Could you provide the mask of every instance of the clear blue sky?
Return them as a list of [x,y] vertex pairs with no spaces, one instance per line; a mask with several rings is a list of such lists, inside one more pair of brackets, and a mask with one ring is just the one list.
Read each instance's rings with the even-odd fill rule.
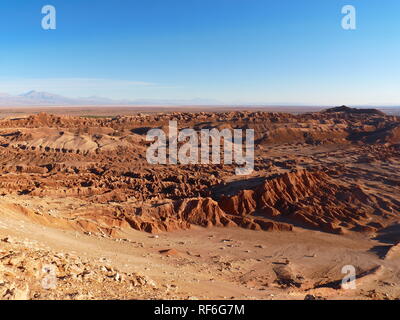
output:
[[[394,0],[144,0],[1,0],[0,5],[0,92],[15,94],[32,89],[76,97],[96,95],[117,98],[189,99],[194,98],[216,99],[228,103],[288,103],[336,105],[341,104],[400,104],[400,0]],[[347,4],[355,5],[357,12],[357,30],[347,32],[341,28],[341,7]],[[45,31],[41,29],[41,7],[47,4],[55,5],[57,12],[57,30]]]

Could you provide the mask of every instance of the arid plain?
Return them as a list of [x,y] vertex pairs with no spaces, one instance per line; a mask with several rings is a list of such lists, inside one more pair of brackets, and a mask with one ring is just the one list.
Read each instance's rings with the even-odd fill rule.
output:
[[[206,108],[117,107],[47,108],[0,108],[0,299],[370,299],[400,299],[400,118],[391,110],[386,113],[374,109],[330,108],[249,108],[245,109],[220,107]],[[146,133],[153,128],[166,128],[170,120],[177,121],[179,128],[208,129],[255,129],[255,170],[249,175],[237,176],[234,165],[152,165],[146,161]],[[342,267],[352,265],[357,273],[356,288],[348,290],[341,288]]]

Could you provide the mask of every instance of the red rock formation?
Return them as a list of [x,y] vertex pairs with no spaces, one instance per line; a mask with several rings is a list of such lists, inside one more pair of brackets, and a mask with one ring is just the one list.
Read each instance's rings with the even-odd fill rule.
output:
[[[368,194],[358,185],[348,186],[339,183],[323,172],[309,172],[304,170],[299,172],[288,173],[266,181],[255,189],[242,191],[233,197],[223,197],[219,203],[221,208],[228,214],[246,217],[254,215],[266,217],[273,219],[283,219],[288,222],[314,228],[334,233],[343,233],[344,229],[359,231],[366,230],[365,224],[370,223],[377,214],[383,214],[390,215],[393,208],[399,209],[396,205],[375,195]],[[371,226],[367,229],[371,231],[377,230]]]
[[[249,112],[214,112],[154,114],[100,118],[75,117],[40,114],[22,118],[0,119],[0,194],[15,197],[23,196],[27,199],[77,199],[85,203],[77,212],[66,208],[60,216],[46,219],[64,219],[68,225],[81,230],[111,234],[119,229],[130,228],[150,232],[166,231],[189,228],[191,224],[202,226],[238,226],[255,230],[289,230],[298,225],[339,233],[349,230],[372,232],[384,226],[387,218],[397,211],[400,202],[392,201],[389,196],[383,196],[366,191],[363,186],[343,182],[339,176],[346,170],[342,163],[328,167],[323,160],[332,156],[325,154],[319,160],[312,152],[301,159],[290,157],[290,151],[282,158],[282,145],[314,148],[318,145],[333,147],[339,150],[344,146],[358,148],[353,155],[357,164],[368,165],[380,161],[398,161],[399,153],[393,145],[399,142],[398,118],[377,112],[348,112],[343,108],[326,112],[294,115],[283,113]],[[267,180],[259,187],[247,186],[246,177],[234,187],[234,196],[222,198],[218,203],[211,199],[220,199],[218,189],[230,180],[234,173],[234,166],[224,165],[153,166],[147,163],[145,156],[146,146],[145,136],[148,129],[166,127],[169,120],[177,120],[180,127],[189,127],[198,130],[206,128],[251,128],[255,130],[256,150],[255,172]],[[386,195],[391,192],[396,197],[400,180],[378,172],[375,179],[387,186]],[[301,167],[304,160],[308,161],[308,167],[319,168],[316,172],[303,171],[281,174]],[[268,149],[278,145],[276,158],[269,156]],[[361,173],[348,170],[352,176],[358,177]],[[269,177],[277,172],[281,176]]]

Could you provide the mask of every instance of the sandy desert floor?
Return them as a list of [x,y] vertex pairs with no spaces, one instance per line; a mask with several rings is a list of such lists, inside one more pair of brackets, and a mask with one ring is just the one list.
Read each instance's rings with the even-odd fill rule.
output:
[[[81,115],[67,116],[44,113],[6,117],[0,121],[0,299],[7,299],[344,299],[400,299],[400,202],[399,119],[377,111],[361,113],[352,109],[339,109],[330,111],[298,114],[254,111],[192,112],[157,112],[101,117]],[[255,171],[250,176],[236,176],[232,165],[153,166],[146,163],[144,133],[149,128],[164,127],[170,119],[176,119],[181,127],[206,128],[254,128],[256,143]],[[341,289],[342,267],[353,265],[357,274],[356,289]]]

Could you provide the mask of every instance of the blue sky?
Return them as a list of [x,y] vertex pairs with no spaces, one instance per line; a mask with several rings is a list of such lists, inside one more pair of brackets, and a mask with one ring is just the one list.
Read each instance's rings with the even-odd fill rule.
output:
[[[327,105],[400,104],[400,1],[392,0],[208,0],[1,0],[0,8],[0,92],[16,94],[33,89],[74,97],[103,96],[119,99],[190,99],[195,98],[214,99],[227,103],[246,103]],[[57,29],[44,31],[41,27],[41,8],[49,3],[57,8]],[[349,3],[357,9],[357,29],[348,31],[341,28],[341,8]]]

